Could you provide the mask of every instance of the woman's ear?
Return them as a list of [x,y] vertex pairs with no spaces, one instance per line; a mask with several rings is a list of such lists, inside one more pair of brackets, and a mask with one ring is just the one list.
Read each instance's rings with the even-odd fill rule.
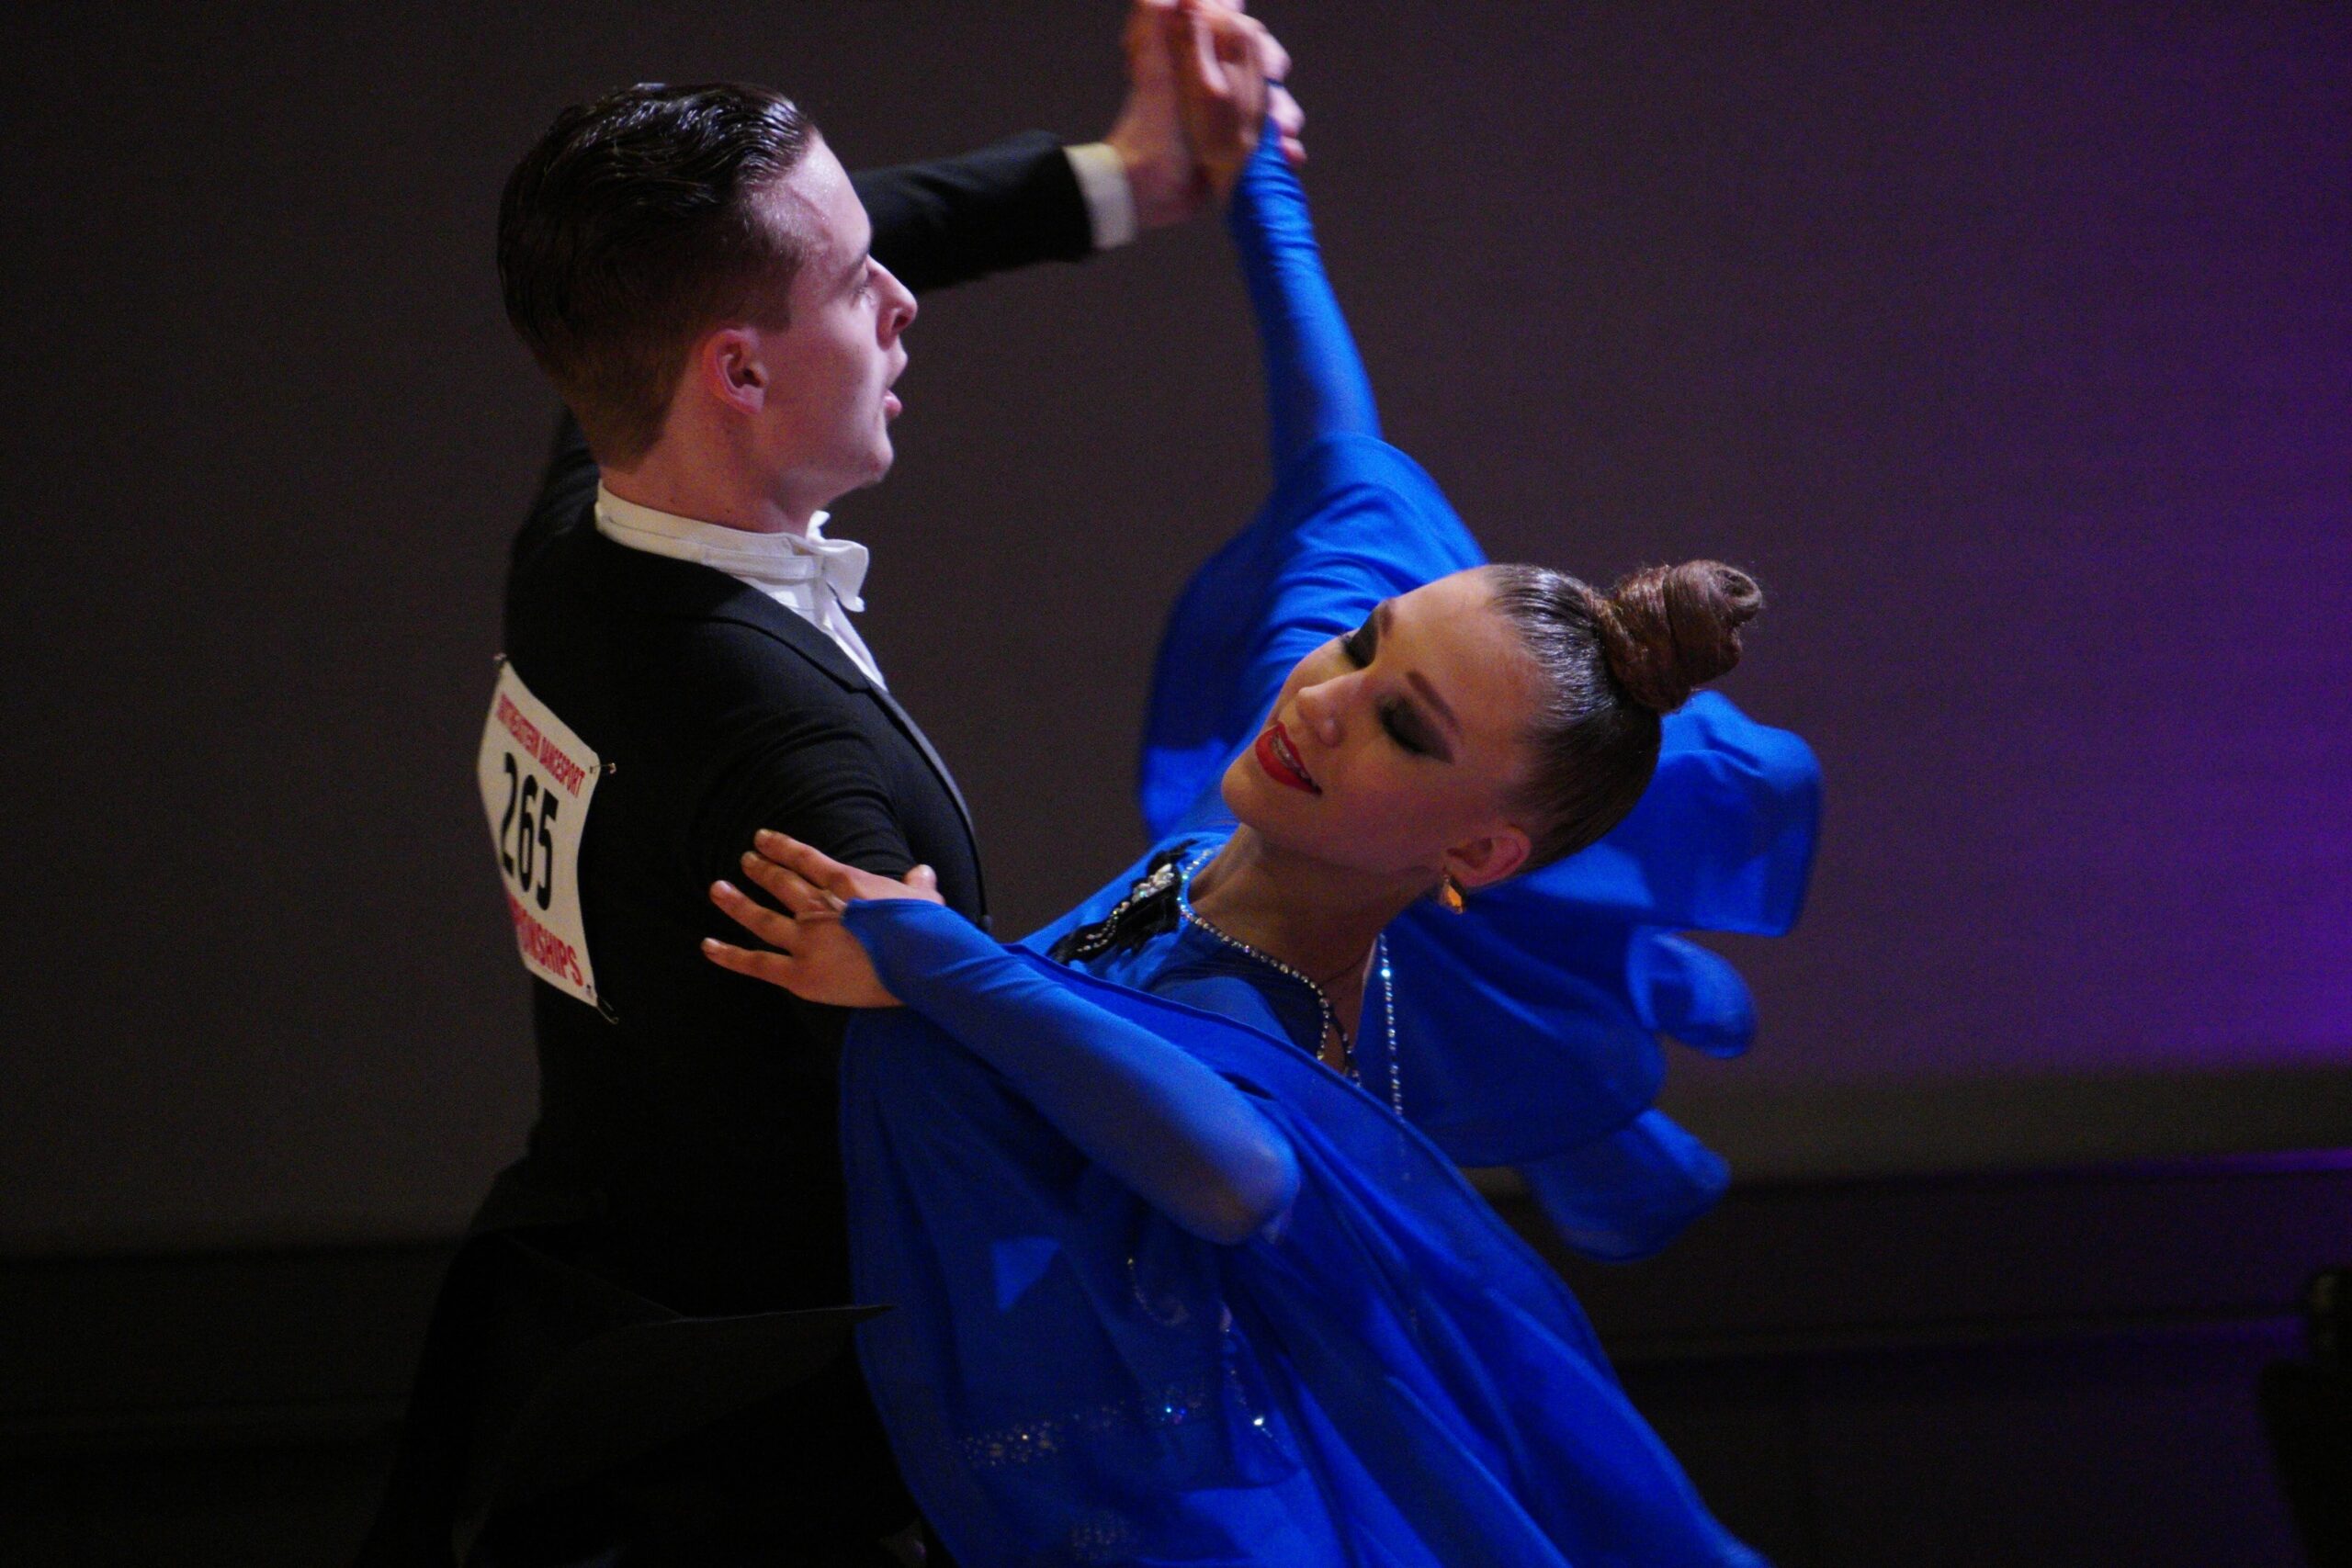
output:
[[1448,848],[1442,867],[1462,888],[1472,889],[1493,885],[1510,876],[1526,864],[1532,852],[1532,840],[1523,830],[1513,825],[1504,824],[1493,830]]

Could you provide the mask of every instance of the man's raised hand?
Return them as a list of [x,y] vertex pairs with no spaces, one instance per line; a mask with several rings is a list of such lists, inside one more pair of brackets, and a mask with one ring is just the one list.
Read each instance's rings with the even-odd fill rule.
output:
[[899,1003],[881,983],[865,951],[840,917],[848,901],[894,898],[942,903],[934,873],[919,864],[900,882],[849,866],[782,834],[763,830],[755,836],[755,849],[742,857],[744,874],[776,898],[786,912],[769,909],[724,880],[712,885],[712,902],[773,950],[752,950],[710,939],[701,944],[706,956],[723,968],[777,986],[809,1001],[842,1007],[890,1007]]
[[[1132,0],[1124,39],[1129,79],[1129,96],[1105,141],[1119,155],[1127,175],[1140,226],[1149,228],[1184,220],[1198,211],[1211,190],[1211,181],[1194,142],[1188,137],[1178,82],[1175,51],[1190,35],[1189,23],[1180,28],[1180,0]],[[1287,51],[1262,26],[1248,21],[1241,33],[1260,54],[1260,70],[1269,84],[1263,114],[1271,117],[1293,166],[1304,165],[1304,111],[1282,84],[1291,66]],[[1243,8],[1238,0],[1203,0],[1202,8],[1238,16]]]

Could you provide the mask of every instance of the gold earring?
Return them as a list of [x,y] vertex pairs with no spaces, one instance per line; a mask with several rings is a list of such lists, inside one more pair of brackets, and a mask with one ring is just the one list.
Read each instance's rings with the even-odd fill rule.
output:
[[1462,891],[1456,884],[1449,872],[1442,873],[1441,883],[1435,896],[1439,905],[1449,912],[1457,915],[1465,913],[1465,901]]

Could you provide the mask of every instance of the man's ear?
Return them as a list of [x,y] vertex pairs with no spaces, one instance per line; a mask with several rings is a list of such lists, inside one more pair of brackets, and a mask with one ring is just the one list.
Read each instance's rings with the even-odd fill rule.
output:
[[1489,886],[1510,876],[1526,864],[1533,850],[1529,835],[1518,827],[1506,823],[1488,832],[1449,847],[1442,866],[1459,886],[1469,889]]
[[691,373],[703,390],[721,407],[741,413],[755,413],[763,408],[770,387],[760,333],[746,326],[729,326],[708,333],[695,347]]

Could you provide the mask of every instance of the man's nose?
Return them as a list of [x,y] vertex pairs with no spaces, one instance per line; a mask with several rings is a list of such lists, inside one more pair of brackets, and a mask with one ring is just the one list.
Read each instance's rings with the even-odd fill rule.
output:
[[893,341],[910,325],[918,313],[919,307],[915,297],[888,269],[875,263],[880,274],[879,285],[884,294],[883,323],[885,343]]

